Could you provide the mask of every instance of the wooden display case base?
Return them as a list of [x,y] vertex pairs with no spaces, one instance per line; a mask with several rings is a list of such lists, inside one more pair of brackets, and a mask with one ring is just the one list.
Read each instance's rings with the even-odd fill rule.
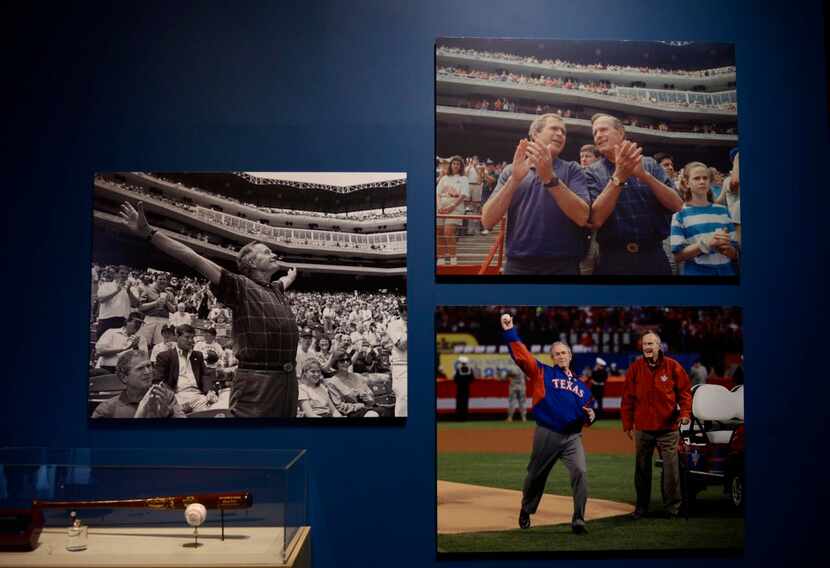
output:
[[71,552],[65,549],[67,529],[45,528],[41,534],[37,548],[29,552],[0,552],[0,565],[7,567],[111,568],[130,567],[174,568],[193,566],[213,568],[249,567],[288,568],[310,568],[310,527],[300,527],[283,553],[283,530],[279,527],[263,527],[225,528],[225,541],[220,540],[219,527],[200,528],[198,542],[200,546],[194,547],[193,530],[186,528],[117,528],[89,527],[87,550]]

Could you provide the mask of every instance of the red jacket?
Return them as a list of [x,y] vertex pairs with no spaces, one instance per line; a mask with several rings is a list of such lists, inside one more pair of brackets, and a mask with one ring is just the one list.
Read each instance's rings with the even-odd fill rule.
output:
[[624,430],[650,431],[655,430],[672,430],[677,428],[679,418],[690,418],[692,401],[690,380],[682,366],[676,361],[660,353],[656,367],[651,368],[642,356],[633,362],[626,373],[624,389],[621,405],[621,417]]

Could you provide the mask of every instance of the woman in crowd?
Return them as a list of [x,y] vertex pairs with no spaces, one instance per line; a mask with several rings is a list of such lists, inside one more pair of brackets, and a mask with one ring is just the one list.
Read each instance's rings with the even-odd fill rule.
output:
[[[442,177],[438,183],[436,191],[437,195],[437,213],[445,215],[462,215],[465,211],[464,201],[470,197],[469,180],[464,171],[464,160],[459,156],[453,156],[450,161],[448,174]],[[451,265],[457,264],[456,248],[457,232],[463,220],[458,218],[438,218],[436,239],[438,264],[445,264],[448,258]]]
[[681,265],[681,274],[699,276],[730,276],[736,274],[731,262],[737,259],[737,246],[734,225],[726,207],[711,203],[710,172],[706,165],[699,162],[691,162],[685,166],[682,173],[686,189],[685,206],[673,216],[670,239],[672,252],[677,263]]
[[341,417],[342,415],[334,405],[327,389],[323,384],[323,374],[319,361],[314,358],[309,358],[304,362],[301,372],[298,388],[298,417],[316,418],[321,417]]
[[342,414],[349,417],[379,417],[383,409],[376,406],[373,394],[366,379],[360,375],[349,371],[351,361],[349,357],[341,352],[336,359],[336,372],[334,376],[326,380],[325,383],[335,407]]
[[322,375],[326,378],[333,376],[335,373],[333,366],[335,363],[333,360],[335,353],[332,347],[331,341],[328,336],[324,335],[318,339],[315,352],[317,361],[320,363]]

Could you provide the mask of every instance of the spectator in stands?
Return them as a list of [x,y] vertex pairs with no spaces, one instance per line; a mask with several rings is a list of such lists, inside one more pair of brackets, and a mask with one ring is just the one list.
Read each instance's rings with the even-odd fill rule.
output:
[[272,283],[272,279],[281,266],[277,256],[264,244],[254,241],[241,248],[237,256],[238,275],[228,271],[179,242],[159,232],[148,224],[140,202],[137,208],[126,202],[122,205],[121,215],[131,232],[206,277],[214,286],[217,299],[232,308],[234,313],[233,336],[239,362],[230,397],[230,414],[239,417],[295,417],[297,407],[297,382],[294,367],[298,337],[296,321],[284,293],[296,277],[296,269],[290,269],[287,275]]
[[300,339],[297,347],[295,361],[295,368],[297,371],[297,376],[300,376],[300,370],[306,360],[314,357],[314,352],[311,347],[312,341],[312,331],[308,328],[304,328],[300,334]]
[[[464,201],[470,199],[469,179],[464,174],[464,162],[460,156],[453,156],[450,160],[449,172],[440,179],[436,189],[437,197],[437,210],[439,215],[463,215],[465,211]],[[458,262],[456,246],[459,228],[462,224],[462,219],[456,218],[445,218],[439,217],[437,221],[437,235],[436,233],[438,264],[442,265],[448,263],[455,266]]]
[[732,169],[729,175],[723,181],[721,194],[715,203],[719,205],[726,205],[729,212],[730,217],[735,225],[736,233],[736,240],[739,245],[741,241],[740,189],[739,154],[738,148],[733,148],[730,152],[729,156],[732,163]]
[[667,153],[661,152],[654,155],[654,158],[663,169],[670,180],[672,186],[675,190],[679,190],[679,182],[676,169],[674,165],[673,156]]
[[351,418],[358,417],[380,417],[382,410],[375,403],[373,395],[366,379],[360,375],[348,371],[352,360],[342,353],[336,360],[336,372],[334,376],[325,380],[325,385],[336,408],[340,413]]
[[528,275],[577,274],[579,261],[585,254],[588,242],[585,227],[589,214],[589,200],[584,174],[578,164],[560,159],[559,156],[566,144],[566,126],[562,118],[555,114],[546,114],[538,117],[530,124],[529,139],[521,139],[514,152],[513,163],[502,172],[496,190],[484,207],[482,213],[482,225],[488,230],[507,215],[507,260],[503,273]]
[[190,324],[184,324],[176,328],[176,343],[175,347],[159,354],[157,358],[155,372],[157,382],[164,382],[175,394],[176,400],[186,414],[208,409],[218,398],[216,393],[212,391],[210,382],[205,380],[206,370],[203,354],[194,350],[194,338],[195,330]]
[[478,156],[474,155],[466,160],[465,169],[465,174],[468,178],[470,186],[481,183],[481,179],[479,173],[479,163]]
[[148,347],[145,339],[138,333],[144,321],[144,315],[139,312],[132,312],[124,326],[107,330],[96,343],[95,351],[98,356],[97,367],[113,373],[115,372],[119,356],[126,352],[133,350],[142,351],[146,356],[148,352]]
[[[488,158],[485,163],[485,168],[482,183],[482,189],[480,202],[483,207],[497,186],[499,175],[497,174],[494,162]],[[483,231],[485,235],[487,230]]]
[[708,371],[705,367],[700,360],[696,360],[690,369],[690,373],[691,385],[694,386],[700,384],[705,384],[707,380],[708,376]]
[[370,345],[368,340],[364,339],[360,341],[360,347],[352,360],[352,368],[355,373],[371,373],[375,372],[375,365],[377,361],[377,355]]
[[165,384],[152,385],[153,373],[152,366],[145,351],[129,350],[118,356],[115,373],[126,387],[120,394],[99,404],[93,412],[92,418],[182,418],[186,415],[179,406],[172,392]]
[[580,164],[582,168],[586,168],[589,166],[601,157],[601,154],[597,148],[592,144],[584,144],[580,149]]
[[711,203],[709,168],[699,162],[691,162],[684,167],[683,176],[689,188],[688,199],[682,210],[673,216],[671,230],[671,249],[683,275],[698,276],[730,276],[735,274],[731,262],[737,258],[737,246],[735,228],[725,207]]
[[711,182],[710,188],[712,193],[713,202],[717,202],[717,200],[720,196],[722,191],[723,178],[723,174],[715,167],[709,167],[710,174],[710,178]]
[[180,301],[177,305],[177,311],[170,313],[169,318],[169,324],[175,327],[185,324],[192,325],[193,321],[192,314],[185,312],[186,304]]
[[631,517],[636,520],[647,514],[651,495],[652,457],[656,446],[663,461],[662,476],[663,505],[669,517],[677,517],[681,503],[681,494],[677,446],[679,439],[678,424],[689,425],[692,399],[689,379],[683,367],[676,361],[662,354],[662,340],[655,332],[648,332],[641,337],[643,357],[636,359],[627,370],[621,406],[621,417],[623,429],[627,436],[635,440],[636,454],[635,484],[636,492],[636,507]]
[[298,399],[298,417],[314,418],[323,417],[339,417],[343,416],[334,405],[328,390],[323,384],[323,375],[320,363],[316,358],[306,359],[300,372]]
[[127,282],[130,270],[125,266],[119,266],[117,272],[115,280],[108,282],[102,282],[98,285],[97,298],[99,305],[98,321],[96,331],[99,340],[107,330],[124,326],[131,309],[139,304],[139,299]]
[[405,297],[398,299],[398,317],[391,320],[387,327],[387,347],[390,353],[389,363],[393,390],[395,394],[395,400],[394,415],[399,417],[408,416],[408,329],[407,325],[408,315],[408,305]]
[[163,340],[161,333],[161,327],[168,324],[170,314],[176,310],[171,293],[168,289],[168,274],[159,273],[152,284],[143,287],[141,291],[139,310],[145,314],[145,322],[140,332],[150,346]]
[[320,362],[323,376],[327,378],[333,375],[335,371],[333,368],[334,362],[333,358],[334,352],[330,338],[327,336],[323,336],[318,340],[315,352],[316,359]]
[[151,351],[150,358],[151,363],[155,364],[159,354],[175,347],[175,327],[167,325],[169,326],[162,326],[161,332],[163,341],[154,345]]
[[224,349],[221,344],[217,341],[217,332],[215,328],[208,328],[205,332],[203,340],[197,343],[193,350],[202,353],[205,361],[206,368],[209,370],[214,370],[222,366],[222,356]]
[[592,128],[595,144],[604,156],[585,170],[588,188],[592,200],[591,219],[592,226],[598,229],[599,259],[596,274],[607,275],[671,275],[671,266],[662,244],[669,235],[672,214],[682,209],[683,201],[670,185],[670,181],[664,170],[651,157],[643,157],[641,148],[633,142],[626,140],[624,127],[616,117],[598,113],[592,120]]

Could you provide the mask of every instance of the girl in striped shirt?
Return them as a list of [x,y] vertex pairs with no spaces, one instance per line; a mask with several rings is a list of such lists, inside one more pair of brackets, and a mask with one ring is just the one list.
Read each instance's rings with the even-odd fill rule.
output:
[[699,162],[691,162],[684,167],[683,173],[686,189],[685,206],[672,217],[670,244],[676,261],[681,267],[681,274],[697,276],[730,276],[735,274],[732,261],[737,259],[737,248],[735,228],[726,207],[711,203],[710,172],[706,165]]

